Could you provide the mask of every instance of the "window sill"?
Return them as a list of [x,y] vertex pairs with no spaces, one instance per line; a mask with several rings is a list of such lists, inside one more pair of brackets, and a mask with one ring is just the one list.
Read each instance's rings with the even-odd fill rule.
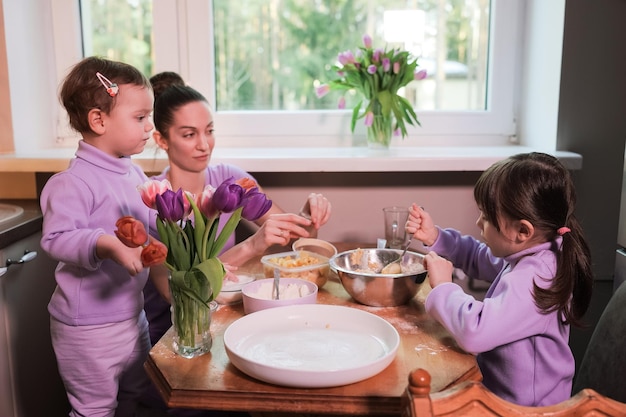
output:
[[[387,150],[371,150],[366,147],[354,147],[332,148],[328,147],[310,148],[229,148],[215,149],[212,158],[212,163],[229,163],[251,172],[432,172],[483,171],[495,162],[515,154],[535,151],[536,149],[524,146],[481,146],[477,147],[393,147]],[[49,149],[26,154],[0,155],[0,172],[58,172],[66,169],[70,160],[74,156],[75,149]],[[165,156],[151,148],[132,159],[147,172],[159,172],[168,164]],[[578,170],[582,168],[582,155],[566,151],[549,152],[556,156],[571,170]]]

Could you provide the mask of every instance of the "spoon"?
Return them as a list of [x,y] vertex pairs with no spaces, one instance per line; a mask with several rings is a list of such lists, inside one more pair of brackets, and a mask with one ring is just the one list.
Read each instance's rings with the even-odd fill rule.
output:
[[407,251],[412,241],[412,236],[410,236],[408,242],[404,248],[402,253],[399,258],[389,263],[382,268],[381,271],[382,274],[398,274],[402,272],[400,263]]
[[274,268],[274,275],[273,286],[272,299],[275,300],[279,300],[279,288],[280,272],[278,268]]

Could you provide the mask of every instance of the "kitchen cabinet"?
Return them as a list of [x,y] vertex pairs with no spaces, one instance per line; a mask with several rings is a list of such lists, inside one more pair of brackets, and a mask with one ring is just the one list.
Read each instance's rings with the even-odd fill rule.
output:
[[0,267],[4,267],[9,259],[13,261],[20,260],[25,253],[35,251],[36,255],[26,262],[10,265],[0,279],[0,417],[59,417],[68,415],[69,407],[65,391],[59,376],[55,358],[50,339],[49,320],[47,305],[55,287],[54,272],[57,263],[50,258],[40,249],[41,227],[41,216],[38,210],[34,207],[25,209],[24,214],[15,220],[0,223]]

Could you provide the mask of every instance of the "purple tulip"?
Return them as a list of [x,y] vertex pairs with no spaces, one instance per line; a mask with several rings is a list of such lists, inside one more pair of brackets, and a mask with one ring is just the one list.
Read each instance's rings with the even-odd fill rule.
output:
[[346,100],[344,96],[341,96],[338,101],[338,109],[345,109],[346,105]]
[[160,218],[165,220],[178,221],[182,220],[185,215],[185,208],[183,191],[181,187],[176,193],[171,190],[166,190],[161,194],[156,195],[156,207]]
[[339,63],[343,66],[355,62],[354,56],[352,52],[348,50],[348,51],[343,52],[339,53],[338,58]]
[[365,47],[366,48],[368,49],[372,47],[372,39],[368,34],[364,34],[366,35],[363,35],[363,43]]
[[390,69],[390,62],[389,58],[383,58],[382,62],[383,70],[384,72],[388,72]]
[[267,212],[272,206],[272,201],[268,199],[265,194],[258,191],[258,188],[255,187],[246,192],[242,199],[242,204],[243,208],[242,213],[242,217],[250,221],[253,221],[259,218]]
[[377,68],[374,64],[368,66],[367,71],[370,74],[375,74],[377,70]]
[[380,61],[380,57],[383,52],[381,49],[376,49],[373,54],[372,59],[373,62],[377,63]]
[[370,127],[373,124],[374,116],[373,112],[370,111],[366,113],[365,117],[364,124],[366,127]]
[[235,183],[233,176],[218,186],[213,195],[212,199],[214,208],[225,213],[230,213],[240,207],[245,191],[240,185]]

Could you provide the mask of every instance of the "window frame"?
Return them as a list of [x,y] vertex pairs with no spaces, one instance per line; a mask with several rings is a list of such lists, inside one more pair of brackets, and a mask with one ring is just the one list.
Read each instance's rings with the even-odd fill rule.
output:
[[[406,139],[394,138],[394,146],[502,146],[517,142],[517,102],[519,96],[521,57],[519,53],[523,40],[524,2],[504,0],[492,0],[489,48],[487,110],[456,112],[416,110],[422,127],[409,127],[409,135]],[[298,111],[215,111],[214,117],[221,147],[346,147],[365,142],[365,128],[358,125],[355,133],[350,132],[350,110]],[[153,4],[154,28],[155,72],[170,70],[177,72],[215,104],[215,88],[213,31],[212,0],[157,0]],[[59,83],[66,69],[82,58],[82,50],[67,47],[69,39],[80,34],[80,12],[77,0],[56,0],[53,9],[55,48]],[[59,122],[59,136],[64,137],[69,131],[62,132],[64,123]]]

